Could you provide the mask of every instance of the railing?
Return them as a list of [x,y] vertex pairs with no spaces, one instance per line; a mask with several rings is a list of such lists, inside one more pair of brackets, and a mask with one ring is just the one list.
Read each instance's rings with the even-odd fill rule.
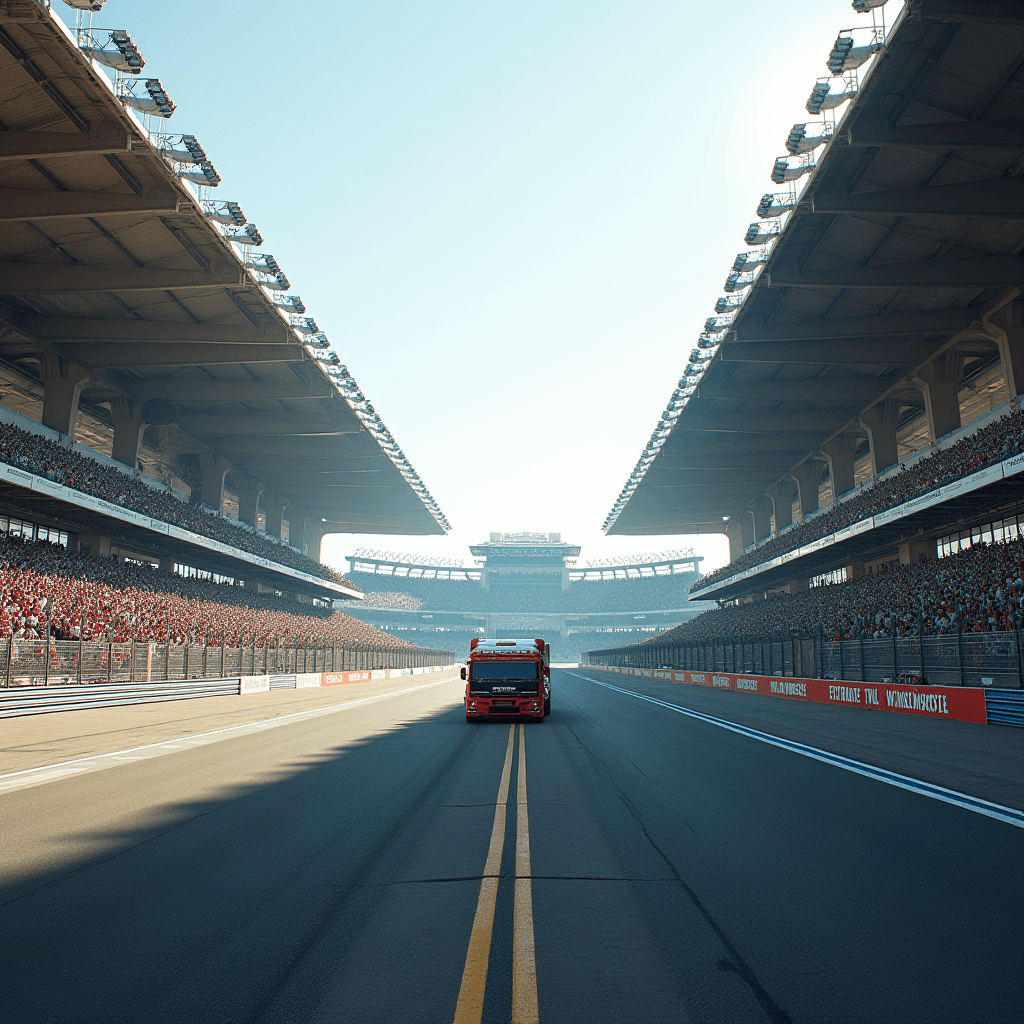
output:
[[454,652],[418,648],[324,647],[224,647],[201,644],[113,643],[92,643],[81,641],[7,639],[0,642],[0,688],[24,686],[53,686],[70,684],[155,682],[221,678],[246,675],[416,668],[451,664],[456,660]]
[[838,679],[869,682],[896,681],[902,676],[933,685],[989,686],[1005,689],[1024,688],[1024,630],[983,633],[956,633],[940,636],[850,640],[839,642],[825,641],[822,636],[781,636],[739,637],[705,643],[641,644],[601,651],[583,652],[582,665],[648,668],[664,667],[687,670]]

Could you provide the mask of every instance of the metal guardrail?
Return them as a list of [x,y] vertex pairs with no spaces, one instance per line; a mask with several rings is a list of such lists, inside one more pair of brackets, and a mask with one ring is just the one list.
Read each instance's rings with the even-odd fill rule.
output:
[[988,722],[1024,728],[1024,691],[1004,690],[992,690],[986,692],[986,705]]
[[23,686],[54,686],[88,683],[147,683],[229,678],[243,675],[284,674],[414,668],[450,664],[456,659],[453,652],[416,648],[305,647],[224,647],[204,644],[96,643],[48,639],[0,640],[0,689]]
[[91,708],[112,707],[133,704],[222,695],[237,694],[239,685],[238,678],[134,685],[130,684],[41,687],[17,687],[0,693],[0,719],[36,714]]

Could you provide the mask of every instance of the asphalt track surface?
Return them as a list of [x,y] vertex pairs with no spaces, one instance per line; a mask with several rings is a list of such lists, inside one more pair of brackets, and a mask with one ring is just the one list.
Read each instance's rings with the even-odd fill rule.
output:
[[[458,680],[367,704],[0,793],[0,1020],[31,1024],[150,1022],[445,1022],[477,1020],[563,1024],[613,1022],[1010,1022],[1024,1017],[1023,828],[817,761],[595,684],[584,670],[553,672],[553,713],[514,732],[502,722],[465,724]],[[824,747],[848,742],[884,755],[897,716],[849,708],[861,716],[847,729],[804,705],[775,710],[689,687],[618,677],[615,684],[726,717],[754,713],[763,731],[794,729]],[[996,727],[976,726],[958,746],[963,764],[950,769],[968,786],[999,776],[998,759],[971,775]],[[916,725],[897,735],[923,766],[949,760]],[[487,931],[487,889],[492,893],[493,919]]]

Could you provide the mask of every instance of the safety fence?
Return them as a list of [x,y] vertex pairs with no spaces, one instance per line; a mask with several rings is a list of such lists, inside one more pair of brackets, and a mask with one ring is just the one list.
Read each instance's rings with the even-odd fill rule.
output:
[[635,668],[654,668],[743,673],[870,682],[892,682],[902,679],[929,685],[991,687],[1006,689],[1024,688],[1024,630],[986,633],[957,633],[941,636],[851,640],[833,643],[814,636],[739,637],[702,644],[668,644],[646,643],[582,654],[581,665]]
[[454,652],[417,648],[325,647],[227,647],[201,644],[113,643],[92,643],[81,641],[45,640],[6,640],[0,641],[0,687],[51,686],[74,684],[160,682],[218,679],[243,676],[364,671],[383,669],[409,669],[453,664]]

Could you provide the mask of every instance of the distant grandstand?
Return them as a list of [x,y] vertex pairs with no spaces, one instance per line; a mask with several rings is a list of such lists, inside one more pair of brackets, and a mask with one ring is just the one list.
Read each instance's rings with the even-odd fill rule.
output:
[[[839,663],[851,679],[900,670],[986,685],[1021,686],[1023,593],[1021,539],[1024,534],[1024,343],[1022,142],[1024,5],[1000,5],[998,17],[980,4],[908,4],[888,30],[874,4],[870,22],[840,33],[806,105],[813,121],[795,124],[770,175],[785,190],[763,196],[744,239],[752,250],[739,256],[651,440],[605,522],[608,534],[725,533],[731,563],[698,581],[690,596],[729,606],[650,639],[642,657],[780,671],[785,645],[813,644],[815,671],[834,672],[821,645],[856,645]],[[604,663],[641,656],[626,646],[593,655]]]
[[358,604],[340,604],[348,614],[421,646],[463,650],[473,636],[544,636],[551,644],[555,661],[575,661],[589,643],[633,641],[685,621],[699,612],[701,605],[688,601],[689,588],[700,579],[700,558],[691,551],[675,551],[611,565],[576,567],[580,547],[563,543],[559,534],[491,534],[488,542],[470,547],[475,563],[472,568],[426,560],[373,557],[365,549],[350,557],[350,579],[363,590],[366,599]]

